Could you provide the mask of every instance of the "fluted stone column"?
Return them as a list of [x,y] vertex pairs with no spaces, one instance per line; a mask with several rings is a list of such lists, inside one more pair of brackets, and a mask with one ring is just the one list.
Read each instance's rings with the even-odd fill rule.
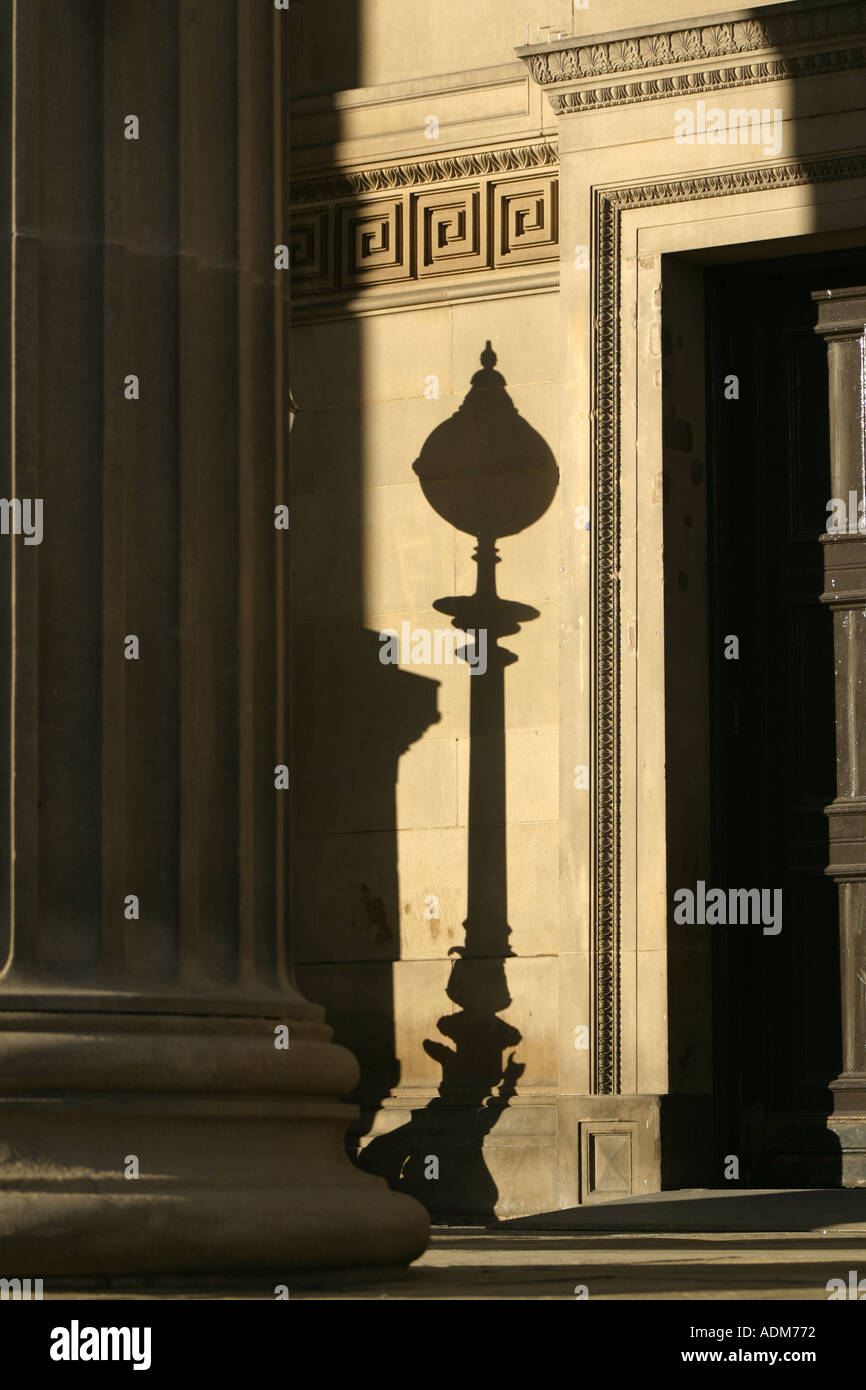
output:
[[11,331],[2,336],[11,458],[6,498],[43,499],[42,544],[1,534],[3,692],[9,733],[0,739],[0,764],[11,794],[0,799],[5,854],[0,958],[0,1274],[27,1275],[260,1271],[407,1262],[423,1250],[429,1227],[423,1208],[350,1164],[342,1137],[356,1110],[339,1102],[358,1078],[353,1056],[333,1043],[321,1009],[296,993],[286,957],[285,851],[291,791],[276,788],[275,769],[288,757],[285,623],[289,533],[274,528],[274,509],[287,498],[287,290],[273,254],[282,240],[285,14],[258,0],[120,0],[8,5],[1,22],[13,93],[13,176],[6,245]]
[[834,1094],[834,1112],[828,1122],[841,1147],[843,1186],[866,1186],[866,524],[859,512],[866,490],[866,287],[817,293],[818,317],[817,331],[825,337],[828,346],[832,497],[844,503],[848,532],[824,535],[825,591],[821,598],[832,608],[834,631],[836,701],[837,797],[829,807],[830,874],[838,884],[840,917],[843,1072],[830,1086]]

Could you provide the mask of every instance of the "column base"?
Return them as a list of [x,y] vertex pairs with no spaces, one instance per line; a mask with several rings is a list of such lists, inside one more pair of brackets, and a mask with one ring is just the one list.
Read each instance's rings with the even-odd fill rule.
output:
[[841,1186],[846,1187],[866,1187],[866,1074],[846,1074],[833,1081],[830,1088],[834,1095],[834,1112],[827,1121],[828,1128],[839,1144],[841,1161]]
[[[343,1135],[357,1108],[337,1101],[356,1083],[357,1065],[349,1052],[331,1042],[331,1030],[320,1022],[146,1015],[0,1014],[0,1247],[5,1277],[69,1275],[289,1274],[292,1270],[405,1265],[422,1253],[430,1234],[427,1213],[411,1197],[390,1192],[383,1180],[360,1173],[345,1155]],[[289,1050],[275,1048],[275,1026],[289,1026]]]
[[866,1114],[859,1116],[832,1116],[828,1121],[828,1128],[838,1141],[840,1149],[841,1173],[840,1181],[842,1187],[866,1187]]

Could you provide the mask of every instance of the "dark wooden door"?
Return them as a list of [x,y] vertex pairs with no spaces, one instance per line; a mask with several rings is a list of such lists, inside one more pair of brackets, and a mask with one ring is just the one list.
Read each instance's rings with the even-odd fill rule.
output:
[[[713,835],[713,886],[782,889],[782,931],[770,936],[757,925],[714,927],[714,1019],[718,1141],[722,1152],[740,1156],[740,1178],[752,1184],[832,1184],[839,1176],[838,1152],[824,1124],[831,1107],[828,1085],[841,1067],[838,918],[835,886],[825,875],[828,836],[824,808],[835,796],[835,726],[831,619],[819,598],[824,583],[820,534],[825,530],[830,487],[826,347],[815,334],[811,290],[864,281],[866,259],[848,255],[720,268],[708,272],[708,455],[710,543]],[[725,379],[738,378],[739,399],[725,399]],[[739,639],[739,659],[724,656],[729,636]]]

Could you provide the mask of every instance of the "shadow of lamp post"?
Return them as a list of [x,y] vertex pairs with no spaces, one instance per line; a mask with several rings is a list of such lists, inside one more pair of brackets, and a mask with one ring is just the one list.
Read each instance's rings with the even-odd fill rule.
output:
[[[499,645],[499,639],[518,634],[521,625],[540,616],[536,608],[500,597],[496,591],[497,539],[515,534],[534,524],[550,506],[558,484],[558,470],[552,452],[542,437],[521,417],[505,389],[505,379],[494,369],[497,359],[488,340],[470,390],[458,412],[432,432],[413,466],[426,498],[439,515],[462,532],[475,536],[476,585],[474,594],[436,600],[434,606],[470,639],[459,653],[471,662],[467,912],[464,946],[451,948],[454,961],[446,993],[461,1011],[439,1019],[438,1030],[453,1042],[453,1047],[427,1040],[423,1046],[443,1067],[442,1101],[477,1103],[477,1138],[482,1139],[514,1092],[522,1067],[513,1057],[522,1035],[498,1015],[511,1003],[503,961],[510,956],[507,896],[506,820],[505,669],[519,658]],[[487,666],[479,661],[479,633],[486,631]],[[503,1052],[513,1050],[504,1066]],[[494,1102],[493,1088],[501,1084]]]

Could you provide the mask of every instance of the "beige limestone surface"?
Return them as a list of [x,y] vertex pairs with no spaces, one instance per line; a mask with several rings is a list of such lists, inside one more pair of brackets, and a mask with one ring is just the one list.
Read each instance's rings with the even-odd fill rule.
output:
[[[319,85],[333,7],[300,7],[309,71],[293,107],[296,175],[306,180],[300,218],[333,203],[335,226],[367,247],[371,266],[298,310],[296,395],[306,415],[295,456],[299,624],[322,666],[309,705],[310,768],[336,763],[299,809],[296,948],[300,979],[310,996],[325,1001],[382,1106],[368,1138],[401,1130],[436,1100],[442,1070],[428,1046],[459,1010],[448,991],[467,909],[471,681],[463,669],[403,665],[398,686],[357,681],[355,738],[376,751],[354,769],[347,735],[329,755],[335,707],[326,693],[334,622],[350,625],[369,655],[382,628],[434,625],[440,596],[472,592],[472,541],[426,507],[411,466],[430,433],[459,409],[488,338],[514,404],[551,447],[560,472],[556,498],[537,524],[499,543],[498,592],[540,611],[503,645],[518,657],[505,673],[506,847],[510,949],[503,968],[509,1002],[496,1014],[519,1032],[517,1089],[481,1145],[502,1218],[660,1187],[662,1154],[691,1152],[709,1132],[713,1048],[709,933],[698,928],[688,945],[669,939],[666,846],[674,833],[686,837],[692,863],[708,854],[707,681],[698,675],[674,717],[665,654],[665,576],[675,564],[694,578],[686,621],[698,634],[706,613],[701,546],[665,552],[663,389],[676,392],[691,429],[689,506],[704,516],[703,264],[716,259],[824,250],[862,242],[865,185],[862,57],[851,35],[797,38],[794,60],[759,45],[751,12],[700,0],[590,0],[589,6],[482,4],[417,4],[366,4],[328,93]],[[677,143],[677,112],[699,99],[781,113],[778,153],[753,145]],[[555,254],[515,266],[483,255],[505,175],[521,185],[514,228],[557,215]],[[535,45],[538,24],[599,43],[598,67],[571,83],[537,83],[533,60],[568,50],[567,40]],[[695,31],[675,58],[632,72],[625,39],[683,27]],[[667,807],[666,738],[675,731],[695,764],[688,801],[678,812]],[[421,272],[424,238],[405,229],[431,216],[440,242]],[[599,561],[610,506],[620,548],[605,571]],[[673,323],[684,346],[674,362],[663,361],[663,329]],[[576,85],[587,106],[557,114],[553,101]],[[855,7],[826,6],[832,23],[857,23]],[[702,1152],[709,1169],[689,1181],[714,1181],[723,1156]],[[337,191],[316,192],[314,175],[339,172]],[[618,475],[598,503],[611,449]],[[599,618],[601,599],[609,591],[616,613]],[[687,86],[674,94],[663,85],[670,75]]]

